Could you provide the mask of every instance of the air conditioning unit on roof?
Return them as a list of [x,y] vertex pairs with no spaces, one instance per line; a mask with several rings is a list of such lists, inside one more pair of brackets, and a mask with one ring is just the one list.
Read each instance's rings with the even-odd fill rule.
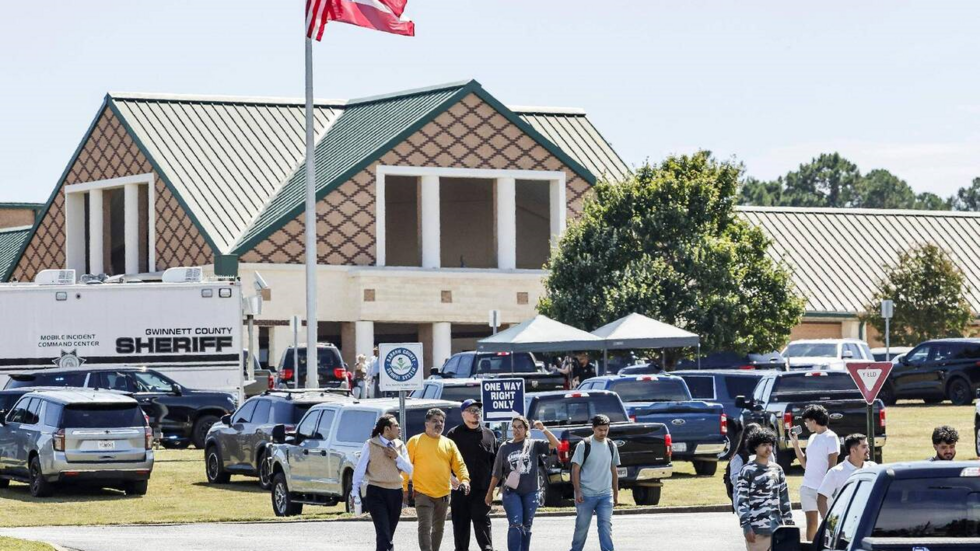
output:
[[194,283],[203,281],[203,269],[200,267],[174,267],[166,270],[162,276],[163,283]]
[[35,277],[34,282],[43,285],[72,285],[76,283],[76,275],[75,270],[71,269],[59,270],[57,269],[41,270]]

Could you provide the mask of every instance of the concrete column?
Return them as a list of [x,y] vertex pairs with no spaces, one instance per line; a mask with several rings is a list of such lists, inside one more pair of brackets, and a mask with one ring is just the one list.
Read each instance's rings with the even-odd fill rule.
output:
[[352,322],[341,322],[341,340],[340,347],[343,361],[347,363],[349,368],[353,369],[356,360],[355,343],[355,324]]
[[140,273],[139,250],[139,184],[127,184],[124,188],[124,221],[125,233],[124,238],[125,272],[130,275]]
[[421,208],[422,240],[422,268],[437,268],[441,267],[440,218],[440,189],[438,176],[422,176],[421,181],[421,198],[420,202]]
[[563,180],[552,180],[549,182],[551,238],[552,246],[556,245],[559,237],[564,230],[566,225],[566,190]]
[[84,193],[65,193],[65,241],[66,255],[65,268],[76,270],[76,277],[85,273],[86,264],[85,249],[85,222]]
[[514,178],[504,177],[496,179],[495,193],[497,262],[497,269],[512,270],[516,268],[516,183]]
[[373,354],[374,342],[374,321],[358,321],[354,323],[355,327],[355,356],[361,354],[370,360]]
[[452,336],[451,331],[451,323],[447,322],[438,322],[432,324],[432,365],[440,368],[451,355]]
[[104,254],[104,216],[103,191],[99,189],[89,191],[89,271],[93,274],[98,274],[105,273]]

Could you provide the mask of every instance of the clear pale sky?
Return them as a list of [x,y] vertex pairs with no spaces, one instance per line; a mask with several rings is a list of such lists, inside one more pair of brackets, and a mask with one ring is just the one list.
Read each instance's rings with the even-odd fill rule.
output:
[[[417,38],[399,37],[333,23],[315,49],[315,88],[318,98],[351,98],[473,78],[506,104],[582,107],[629,165],[703,148],[744,163],[750,176],[773,179],[822,152],[839,151],[862,169],[887,168],[909,182],[915,190],[948,195],[980,174],[980,36],[976,31],[980,2],[799,2],[603,0],[579,1],[410,0],[406,14],[416,22]],[[26,2],[4,1],[0,25],[0,201],[45,201],[108,91],[125,91],[302,97],[303,91],[303,0],[105,0]]]

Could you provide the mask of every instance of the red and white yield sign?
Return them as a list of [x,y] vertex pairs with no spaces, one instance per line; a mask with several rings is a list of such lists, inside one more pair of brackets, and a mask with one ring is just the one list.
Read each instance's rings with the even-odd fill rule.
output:
[[852,378],[868,404],[872,404],[876,398],[884,384],[893,366],[891,362],[847,362],[846,367]]

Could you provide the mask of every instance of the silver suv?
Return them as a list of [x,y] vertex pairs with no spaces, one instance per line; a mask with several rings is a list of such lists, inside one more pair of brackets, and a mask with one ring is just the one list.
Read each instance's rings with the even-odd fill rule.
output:
[[27,482],[34,497],[51,496],[56,484],[84,483],[102,487],[122,488],[129,495],[144,495],[153,468],[152,433],[145,416],[134,398],[110,391],[64,389],[28,392],[17,401],[9,412],[0,412],[0,487],[7,486],[10,480]]
[[[276,516],[289,516],[301,514],[304,504],[333,506],[344,500],[348,512],[352,512],[351,488],[354,469],[360,457],[361,451],[379,417],[384,414],[399,415],[398,399],[372,399],[370,400],[320,404],[311,408],[299,423],[295,432],[286,432],[284,425],[277,425],[273,431],[272,460],[272,504]],[[408,399],[406,405],[406,420],[402,435],[405,441],[417,434],[424,432],[425,413],[431,408],[441,408],[447,413],[446,430],[461,424],[460,403],[442,400]]]

